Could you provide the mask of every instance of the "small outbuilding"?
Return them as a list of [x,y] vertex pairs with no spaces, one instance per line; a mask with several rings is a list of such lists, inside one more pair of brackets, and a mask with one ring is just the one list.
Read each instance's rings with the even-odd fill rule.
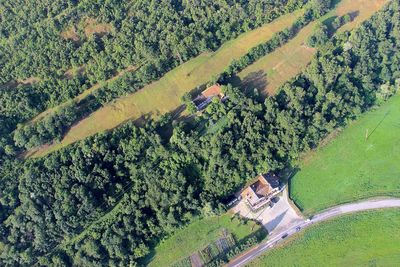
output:
[[222,87],[218,84],[214,84],[206,89],[192,101],[195,105],[198,111],[202,110],[211,102],[213,98],[218,97],[220,101],[224,100],[225,96],[222,91]]

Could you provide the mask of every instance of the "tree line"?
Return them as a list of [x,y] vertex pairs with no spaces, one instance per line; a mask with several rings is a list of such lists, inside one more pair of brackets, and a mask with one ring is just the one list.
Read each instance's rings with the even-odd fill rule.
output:
[[[18,128],[14,134],[14,141],[16,146],[28,149],[53,141],[59,140],[68,128],[75,122],[101,106],[124,93],[135,91],[159,77],[150,69],[149,65],[145,65],[137,71],[133,73],[126,74],[123,78],[105,85],[101,90],[97,90],[93,95],[87,98],[85,102],[79,104],[75,103],[77,115],[73,117],[69,116],[65,120],[65,114],[68,114],[71,107],[62,107],[60,111],[52,114],[50,117],[37,123]],[[220,75],[219,82],[222,83],[241,70],[272,51],[295,36],[300,29],[312,21],[320,17],[328,12],[331,6],[331,1],[317,1],[315,0],[310,2],[303,16],[296,20],[292,26],[274,35],[272,39],[252,49],[244,56],[239,59],[232,62],[225,72]],[[45,124],[50,130],[42,131]],[[54,124],[63,124],[61,126]],[[26,139],[24,136],[30,136]]]
[[[134,91],[159,78],[168,71],[203,52],[216,49],[224,42],[235,37],[242,32],[255,28],[303,5],[306,0],[264,0],[260,1],[220,0],[216,1],[204,0],[194,2],[190,1],[103,1],[42,1],[39,6],[35,1],[17,1],[0,3],[3,18],[0,22],[0,82],[2,86],[0,98],[5,112],[0,113],[0,122],[6,126],[4,132],[9,133],[16,129],[18,123],[23,123],[41,112],[73,98],[95,84],[107,80],[129,66],[141,66],[135,73],[128,73],[119,81],[111,85],[102,86],[94,96],[87,99],[85,105],[90,104],[90,110],[95,109],[114,98]],[[109,25],[113,28],[111,32],[86,36],[84,22],[88,18],[94,18],[95,22]],[[22,80],[32,77],[38,78],[38,83],[11,89],[9,81]],[[75,26],[79,41],[61,37],[61,33]],[[84,72],[71,78],[66,78],[65,71],[83,66]],[[75,107],[78,110],[88,107]]]
[[236,60],[233,60],[227,68],[221,73],[217,79],[218,82],[223,83],[227,83],[236,74],[263,57],[272,52],[279,47],[286,43],[295,36],[300,30],[311,22],[326,14],[332,6],[331,0],[313,0],[309,2],[303,15],[299,18],[289,27],[275,34],[270,40],[250,49],[250,51],[243,56]]

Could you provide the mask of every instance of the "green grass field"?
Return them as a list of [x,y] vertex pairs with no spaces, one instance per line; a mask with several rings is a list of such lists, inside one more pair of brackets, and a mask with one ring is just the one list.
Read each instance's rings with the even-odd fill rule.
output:
[[400,266],[400,209],[392,210],[371,211],[366,213],[354,214],[332,220],[315,226],[289,239],[286,243],[264,255],[250,264],[250,266],[347,266],[355,267],[356,266]]
[[356,27],[371,16],[385,4],[389,0],[343,0],[338,3],[335,9],[317,21],[311,23],[300,31],[294,39],[271,53],[265,56],[239,73],[240,83],[236,83],[236,85],[252,89],[254,87],[270,95],[274,94],[281,85],[301,72],[309,63],[317,50],[304,45],[318,23],[334,16],[342,16],[349,13],[358,12],[357,17],[350,23],[342,27],[339,31],[350,30]]
[[158,245],[155,249],[153,258],[147,260],[149,266],[168,266],[182,259],[203,248],[211,242],[217,240],[220,236],[221,230],[224,228],[235,236],[236,240],[240,240],[248,236],[259,229],[261,227],[249,220],[247,224],[243,224],[236,218],[231,221],[232,214],[227,213],[227,214],[217,217],[211,217],[195,221],[185,228],[179,230],[173,235]]
[[[313,213],[317,211],[337,204],[367,197],[392,195],[400,196],[400,95],[396,95],[377,109],[367,113],[340,133],[336,138],[327,145],[306,155],[300,166],[300,170],[291,180],[290,187],[291,197],[302,210],[307,214]],[[370,136],[366,139],[366,130]]]

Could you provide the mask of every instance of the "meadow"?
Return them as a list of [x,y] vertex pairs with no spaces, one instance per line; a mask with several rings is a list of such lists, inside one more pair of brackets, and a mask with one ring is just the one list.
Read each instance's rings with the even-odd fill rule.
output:
[[[40,113],[27,123],[33,123],[38,121],[42,119],[46,116],[64,107],[69,103],[73,101],[79,103],[95,92],[102,87],[116,80],[128,72],[133,72],[138,69],[137,68],[136,66],[128,66],[128,67],[124,69],[119,72],[114,76],[105,81],[99,82],[95,84],[81,93],[71,100],[67,102],[62,103],[58,105],[48,109]],[[73,70],[72,69],[66,72],[66,76],[73,76],[75,72],[84,71],[84,67],[79,67]]]
[[280,86],[287,81],[299,74],[310,62],[317,50],[306,45],[306,41],[313,32],[315,27],[320,23],[332,17],[341,16],[351,13],[358,14],[353,21],[343,26],[339,31],[351,30],[370,17],[386,3],[389,2],[386,0],[342,0],[337,4],[336,8],[321,18],[317,21],[311,23],[302,29],[291,41],[262,58],[242,71],[238,75],[239,79],[235,83],[235,85],[247,88],[256,88],[266,94],[271,95],[275,94]]
[[293,237],[283,244],[264,255],[250,264],[250,266],[399,266],[400,262],[400,217],[400,210],[390,210],[372,211],[364,213],[348,215],[326,222],[316,225]]
[[[148,119],[155,119],[167,113],[173,113],[181,110],[181,97],[184,93],[196,91],[203,87],[226,68],[233,59],[238,59],[253,47],[270,39],[274,34],[288,27],[302,14],[303,10],[299,10],[289,14],[285,15],[264,26],[240,35],[237,39],[226,42],[215,52],[204,53],[169,72],[159,80],[134,93],[120,98],[94,112],[73,126],[66,134],[61,142],[42,147],[35,151],[31,151],[26,156],[39,157],[100,132],[112,129],[129,120],[135,121],[139,124]],[[245,86],[249,82],[260,90],[266,91],[272,94],[286,81],[298,74],[310,61],[317,50],[304,45],[305,40],[311,35],[315,27],[316,21],[306,27],[292,40],[285,45],[260,60],[238,75],[245,83],[235,85]],[[357,16],[351,24],[345,25],[345,29],[350,30],[368,18],[375,12],[382,7],[388,0],[358,0],[354,1],[348,0],[342,0],[329,15],[342,15],[352,12],[358,12]]]
[[251,31],[242,34],[235,39],[224,43],[217,51],[213,52],[204,53],[197,57],[184,63],[166,74],[159,80],[148,85],[136,92],[120,98],[94,112],[88,117],[82,120],[77,125],[73,126],[60,143],[49,146],[45,146],[32,154],[33,157],[42,156],[50,152],[102,131],[111,129],[128,120],[140,120],[150,118],[156,118],[164,114],[175,111],[182,105],[181,98],[184,93],[193,91],[197,88],[203,86],[223,71],[233,59],[239,58],[245,54],[253,47],[270,39],[274,34],[290,26],[303,12],[303,10],[299,10],[290,14],[284,15],[270,23]]
[[224,229],[233,234],[236,240],[238,241],[250,235],[261,228],[252,221],[248,221],[245,225],[243,221],[236,218],[231,219],[232,215],[233,214],[227,213],[223,215],[205,218],[196,221],[183,228],[178,230],[171,236],[157,245],[157,246],[153,252],[153,257],[147,259],[148,266],[168,266],[182,259],[203,248],[213,241],[218,239],[221,234],[221,230]]
[[399,181],[400,173],[400,95],[396,95],[389,100],[380,107],[363,115],[340,133],[326,145],[305,155],[299,166],[300,170],[290,181],[290,191],[291,197],[295,202],[307,215],[334,205],[363,198],[378,196],[400,196],[400,185]]

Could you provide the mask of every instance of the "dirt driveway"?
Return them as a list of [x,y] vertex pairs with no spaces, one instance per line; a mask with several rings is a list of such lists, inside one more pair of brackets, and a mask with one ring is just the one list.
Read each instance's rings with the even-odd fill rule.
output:
[[251,219],[255,219],[261,222],[268,231],[270,235],[276,233],[274,232],[279,232],[283,229],[287,229],[301,221],[304,220],[299,211],[290,204],[290,200],[288,198],[287,189],[285,189],[279,196],[278,194],[279,201],[272,207],[267,206],[254,214],[247,206],[243,199],[234,207],[232,208],[233,212],[238,213],[243,216]]

